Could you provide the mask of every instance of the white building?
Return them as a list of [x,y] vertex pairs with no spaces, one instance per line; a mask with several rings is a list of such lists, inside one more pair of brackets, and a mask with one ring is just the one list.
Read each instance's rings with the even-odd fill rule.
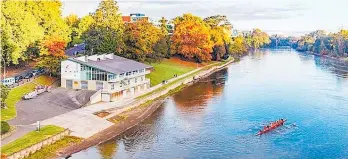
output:
[[150,80],[145,78],[146,74],[150,73],[152,66],[141,63],[111,54],[101,54],[103,55],[81,56],[83,57],[69,58],[61,62],[61,87],[73,89],[100,90],[104,102],[105,101],[113,101],[119,98],[134,94],[136,92],[145,90],[150,87]]

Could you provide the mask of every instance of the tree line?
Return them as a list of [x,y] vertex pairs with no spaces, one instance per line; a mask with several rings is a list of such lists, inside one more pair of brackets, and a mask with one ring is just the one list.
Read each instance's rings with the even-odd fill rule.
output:
[[270,36],[271,42],[267,47],[271,48],[275,48],[283,46],[289,46],[297,50],[298,51],[306,52],[307,51],[323,55],[326,55],[334,57],[348,57],[348,30],[343,29],[335,33],[327,33],[326,31],[322,30],[317,30],[309,33],[298,38],[294,37],[283,37],[278,35],[274,35]]
[[62,4],[59,0],[55,1],[12,1],[6,0],[2,2],[1,11],[2,56],[7,64],[17,65],[31,59],[38,59],[38,66],[47,68],[50,72],[58,72],[60,67],[60,61],[65,58],[65,49],[83,42],[86,44],[87,54],[115,53],[117,55],[132,59],[139,61],[146,61],[150,62],[157,61],[163,58],[169,58],[174,55],[180,56],[184,59],[200,62],[204,62],[226,58],[230,55],[239,56],[246,53],[249,49],[256,49],[270,42],[268,35],[259,29],[254,29],[251,34],[246,36],[240,35],[231,39],[231,30],[233,27],[225,15],[217,15],[204,18],[190,14],[184,14],[175,18],[169,21],[175,26],[173,34],[169,35],[167,26],[169,20],[162,18],[159,22],[161,26],[157,26],[146,20],[141,20],[131,23],[124,23],[116,1],[112,0],[102,0],[95,12],[80,18],[75,15],[70,15],[62,18],[61,11]]
[[298,41],[296,46],[295,46],[298,51],[307,51],[314,52],[319,54],[332,56],[335,57],[347,57],[348,55],[348,30],[340,30],[339,32],[333,33],[327,33],[323,30],[319,30],[312,32],[301,37]]

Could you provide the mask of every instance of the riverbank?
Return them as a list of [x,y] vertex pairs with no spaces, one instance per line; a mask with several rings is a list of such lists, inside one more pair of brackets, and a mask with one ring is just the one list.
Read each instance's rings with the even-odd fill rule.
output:
[[110,114],[103,117],[114,124],[77,144],[70,146],[59,152],[59,157],[67,157],[73,154],[83,150],[111,139],[115,137],[136,125],[145,119],[157,110],[157,109],[163,102],[166,97],[195,82],[202,78],[209,76],[211,74],[224,68],[235,61],[231,58],[230,60],[212,65],[208,66],[205,68],[196,72],[189,74],[181,79],[181,78],[174,81],[142,96],[139,96],[135,102],[129,104],[129,106],[120,109],[118,108],[112,108],[108,110],[104,110],[105,114]]
[[319,53],[308,51],[305,52],[305,53],[314,55],[327,58],[334,60],[339,62],[348,63],[348,56],[347,58],[341,57],[334,57],[327,55],[323,55]]

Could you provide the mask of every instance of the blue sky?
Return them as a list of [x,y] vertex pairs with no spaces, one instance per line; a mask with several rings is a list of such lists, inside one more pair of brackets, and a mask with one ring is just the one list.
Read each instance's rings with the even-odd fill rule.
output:
[[[169,19],[184,13],[191,13],[203,17],[211,15],[222,14],[226,15],[233,25],[235,29],[246,30],[250,30],[257,27],[271,34],[276,33],[298,36],[309,32],[313,30],[323,29],[329,32],[335,32],[342,28],[348,29],[348,0],[208,0],[195,1],[179,0],[117,0],[122,15],[127,15],[130,13],[143,13],[148,16],[158,18],[163,16]],[[63,17],[72,14],[76,14],[80,17],[86,15],[90,12],[94,12],[101,0],[63,0]]]

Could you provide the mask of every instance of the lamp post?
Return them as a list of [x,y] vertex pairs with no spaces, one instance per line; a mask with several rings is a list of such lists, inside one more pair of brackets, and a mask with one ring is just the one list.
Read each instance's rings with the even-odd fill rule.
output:
[[[1,58],[4,63],[3,66],[4,66],[3,79],[5,79],[6,75],[6,64],[4,59],[2,55]],[[0,62],[0,64],[1,64],[1,63]]]

